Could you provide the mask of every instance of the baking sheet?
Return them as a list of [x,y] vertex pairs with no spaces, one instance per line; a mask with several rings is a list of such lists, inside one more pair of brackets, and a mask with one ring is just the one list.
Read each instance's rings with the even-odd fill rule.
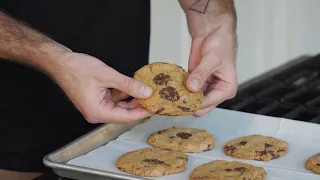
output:
[[[232,161],[233,160],[249,163],[253,165],[264,167],[268,173],[267,180],[278,180],[282,179],[293,180],[319,180],[320,176],[306,170],[304,166],[306,159],[320,151],[320,125],[264,116],[232,111],[221,109],[216,109],[204,117],[196,118],[191,116],[177,117],[153,116],[148,123],[141,124],[135,127],[131,130],[123,134],[117,139],[108,143],[108,144],[70,161],[66,164],[69,164],[118,173],[125,174],[117,169],[115,165],[116,159],[126,152],[147,147],[151,147],[145,142],[149,135],[158,130],[174,126],[206,129],[216,137],[216,146],[213,150],[201,153],[189,153],[188,169],[183,173],[155,178],[148,179],[162,179],[166,180],[183,179],[187,180],[190,173],[193,169],[199,165],[216,159]],[[228,141],[238,137],[251,134],[258,134],[271,136],[286,140],[289,144],[289,153],[284,157],[267,162],[248,160],[242,160],[233,158],[225,155],[221,147]]]

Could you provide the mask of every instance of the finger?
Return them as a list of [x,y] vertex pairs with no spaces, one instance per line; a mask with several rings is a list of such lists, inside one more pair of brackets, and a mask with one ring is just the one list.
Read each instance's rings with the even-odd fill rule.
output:
[[203,56],[201,61],[200,63],[195,70],[191,72],[187,79],[187,86],[190,91],[195,92],[199,90],[200,90],[207,80],[216,70],[220,68],[219,66],[220,64],[220,59],[214,55],[215,54],[211,51],[208,52],[208,53]]
[[117,102],[124,99],[129,97],[129,96],[128,94],[121,91],[117,89],[113,89],[111,92],[111,100],[115,102]]
[[232,93],[231,94],[231,90],[228,89],[229,85],[228,85],[221,81],[220,80],[217,84],[213,85],[212,86],[209,90],[209,92],[205,95],[203,99],[203,103],[202,107],[205,108],[213,106],[216,106],[226,100],[230,98]]
[[204,95],[208,93],[210,88],[210,84],[206,83],[205,83],[202,88],[203,93]]
[[111,86],[133,97],[138,98],[145,98],[149,97],[152,93],[152,88],[143,83],[132,78],[121,74],[118,72],[114,70],[109,76],[113,76],[110,79]]
[[140,107],[138,108],[131,109],[127,109],[115,106],[109,111],[107,116],[106,117],[106,118],[101,119],[101,122],[105,122],[118,124],[129,123],[135,122],[151,116],[152,114],[146,110]]
[[152,114],[145,109],[140,107],[130,109],[124,108],[109,100],[103,100],[103,102],[97,107],[88,107],[87,112],[88,113],[84,113],[86,120],[91,123],[102,123],[121,124],[125,124],[134,122],[143,119],[150,117]]
[[196,117],[201,117],[205,115],[214,109],[216,106],[210,106],[212,107],[207,107],[207,108],[196,111],[196,112],[192,115]]
[[138,99],[134,99],[129,102],[121,101],[116,103],[116,106],[124,108],[131,109],[139,107],[141,107],[138,101],[136,100]]
[[196,37],[198,38],[193,38],[192,41],[189,60],[188,66],[188,70],[190,71],[192,71],[200,64],[201,58],[201,49],[204,38],[205,37]]

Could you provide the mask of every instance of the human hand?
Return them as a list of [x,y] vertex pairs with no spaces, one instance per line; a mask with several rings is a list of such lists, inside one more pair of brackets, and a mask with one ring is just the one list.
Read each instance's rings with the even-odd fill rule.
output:
[[129,77],[123,75],[105,64],[101,61],[89,55],[71,52],[63,55],[59,58],[56,66],[49,73],[60,86],[75,106],[90,123],[112,123],[116,124],[123,123],[135,123],[135,121],[151,116],[149,112],[141,107],[136,99],[129,102],[120,101],[130,96],[137,98],[145,98],[151,95],[152,89],[141,82]]
[[[237,79],[235,59],[236,55],[236,46],[237,42],[236,37],[236,22],[235,11],[231,0],[221,1],[212,1],[212,4],[208,1],[203,1],[198,4],[190,4],[190,1],[180,0],[187,16],[189,31],[192,38],[192,44],[189,62],[189,71],[191,72],[187,80],[187,86],[190,91],[197,91],[202,89],[204,93],[204,97],[203,108],[193,114],[196,116],[202,116],[210,111],[224,101],[232,98],[236,95],[237,89]],[[210,4],[205,4],[207,2]],[[201,7],[206,5],[206,7]]]

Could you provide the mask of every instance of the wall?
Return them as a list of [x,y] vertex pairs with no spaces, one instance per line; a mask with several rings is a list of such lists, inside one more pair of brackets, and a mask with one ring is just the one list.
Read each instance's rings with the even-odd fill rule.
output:
[[[319,9],[320,5],[320,0],[235,0],[238,17],[238,25],[239,47],[237,62],[237,69],[240,83],[273,68],[304,54],[315,54],[320,52],[320,21],[319,23],[320,13]],[[179,5],[177,0],[152,0],[152,26],[150,58],[150,62],[161,61],[175,63],[187,68],[188,58],[190,46],[190,40],[187,28],[185,17]]]

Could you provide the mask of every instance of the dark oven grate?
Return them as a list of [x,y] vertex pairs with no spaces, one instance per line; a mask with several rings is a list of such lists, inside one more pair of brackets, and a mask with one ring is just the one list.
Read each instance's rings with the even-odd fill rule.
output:
[[236,97],[230,100],[228,100],[218,106],[220,108],[256,114],[285,118],[307,122],[316,123],[320,124],[320,55],[316,55],[318,56],[310,57],[292,65],[285,65],[263,75],[246,83],[244,87],[240,86]]

